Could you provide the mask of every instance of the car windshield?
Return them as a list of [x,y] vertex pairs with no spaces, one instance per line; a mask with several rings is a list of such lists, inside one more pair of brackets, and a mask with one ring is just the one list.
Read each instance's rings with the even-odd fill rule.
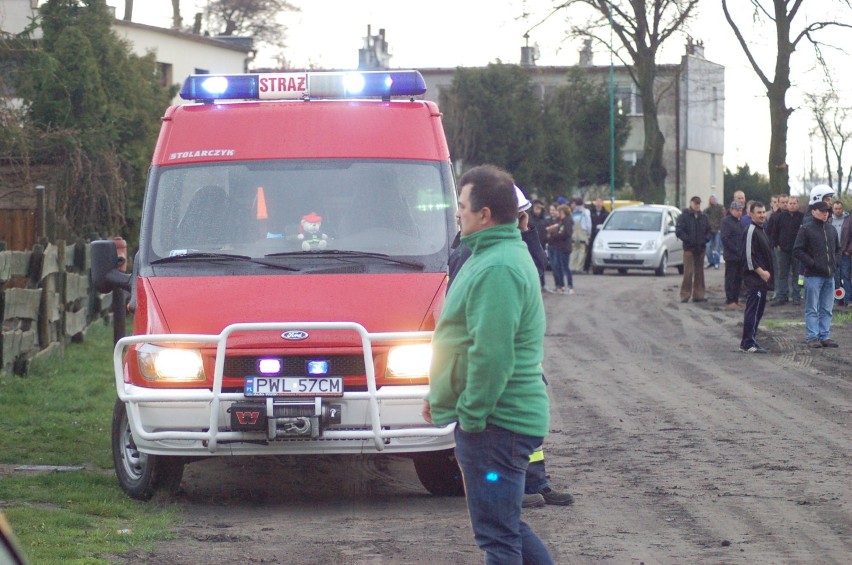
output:
[[660,211],[629,210],[616,210],[610,215],[606,224],[603,230],[647,231],[660,231],[662,215]]
[[[190,262],[197,264],[208,256],[220,264],[229,256],[285,261],[292,266],[294,261],[342,260],[341,252],[364,261],[384,256],[431,263],[428,256],[445,254],[454,233],[452,179],[445,164],[419,161],[355,160],[282,160],[242,162],[159,168],[152,172],[152,185],[146,205],[147,263],[173,265]],[[186,255],[191,261],[162,261]]]

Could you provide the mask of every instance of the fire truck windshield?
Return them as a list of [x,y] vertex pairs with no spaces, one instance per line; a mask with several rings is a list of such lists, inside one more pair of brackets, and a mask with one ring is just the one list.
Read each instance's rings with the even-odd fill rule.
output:
[[[355,160],[282,160],[260,162],[254,161],[163,167],[153,171],[146,209],[144,261],[148,263],[185,254],[216,253],[256,258],[316,251],[352,251],[408,259],[442,268],[446,258],[448,244],[455,232],[453,213],[453,189],[447,164],[418,161]],[[342,256],[328,252],[328,257]]]

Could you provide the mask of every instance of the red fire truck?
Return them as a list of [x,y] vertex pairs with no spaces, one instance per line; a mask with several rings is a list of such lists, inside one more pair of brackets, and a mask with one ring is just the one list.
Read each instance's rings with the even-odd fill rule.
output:
[[127,289],[133,314],[133,335],[119,340],[114,353],[116,400],[111,438],[116,474],[127,495],[141,500],[179,485],[185,464],[202,457],[284,454],[410,454],[423,485],[435,495],[462,494],[461,477],[452,454],[452,427],[431,427],[420,416],[431,353],[430,339],[444,299],[449,248],[455,234],[455,185],[439,110],[434,103],[416,99],[426,91],[422,76],[416,71],[324,73],[304,72],[188,77],[180,96],[194,102],[166,110],[147,183],[139,245],[130,274],[120,274],[114,241],[93,243],[93,277],[98,290]]

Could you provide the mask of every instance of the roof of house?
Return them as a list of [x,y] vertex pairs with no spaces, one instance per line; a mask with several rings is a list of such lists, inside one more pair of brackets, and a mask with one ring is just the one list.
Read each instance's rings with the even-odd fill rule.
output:
[[202,36],[178,30],[158,27],[119,19],[114,19],[113,26],[144,30],[167,35],[179,38],[221,48],[246,53],[253,51],[251,38],[236,37],[228,36],[216,37]]

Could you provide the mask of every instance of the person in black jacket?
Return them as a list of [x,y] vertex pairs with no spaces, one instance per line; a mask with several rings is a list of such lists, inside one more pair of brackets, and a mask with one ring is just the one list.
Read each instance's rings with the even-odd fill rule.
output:
[[790,299],[795,304],[801,304],[800,289],[798,283],[799,266],[792,253],[794,243],[798,232],[803,220],[803,214],[799,210],[799,200],[795,197],[790,197],[787,202],[787,209],[783,211],[779,210],[773,217],[774,222],[773,231],[767,230],[769,234],[775,249],[776,265],[776,294],[773,306],[787,304]]
[[803,225],[799,231],[793,247],[793,254],[802,266],[805,279],[805,303],[804,316],[806,328],[806,337],[808,346],[813,348],[826,347],[838,347],[837,343],[830,338],[830,327],[834,302],[835,274],[838,266],[840,254],[840,246],[836,230],[828,221],[831,209],[830,204],[820,201],[812,205],[812,221]]
[[742,237],[745,227],[741,221],[743,206],[738,201],[734,201],[729,204],[728,215],[723,218],[720,225],[720,233],[723,255],[725,263],[725,282],[726,308],[733,309],[743,307],[739,302],[740,289],[742,285]]
[[704,261],[706,246],[711,237],[711,233],[708,218],[701,210],[701,199],[697,196],[693,196],[690,201],[690,206],[682,211],[678,219],[676,227],[676,237],[683,242],[684,262],[683,278],[680,290],[680,301],[686,304],[692,296],[693,302],[705,302]]
[[749,213],[751,220],[743,235],[743,281],[746,288],[746,300],[742,338],[740,345],[740,351],[748,353],[768,353],[755,340],[759,324],[764,312],[768,292],[774,288],[773,271],[773,259],[772,246],[763,228],[766,218],[766,212],[765,205],[758,200],[751,203]]
[[[594,207],[590,210],[591,218],[591,231],[589,245],[590,250],[594,248],[594,242],[600,226],[604,223],[609,214],[609,213],[603,205],[603,200],[601,197],[597,197],[594,201]],[[584,268],[584,272],[588,273],[590,271],[592,254],[591,250],[586,257]]]

